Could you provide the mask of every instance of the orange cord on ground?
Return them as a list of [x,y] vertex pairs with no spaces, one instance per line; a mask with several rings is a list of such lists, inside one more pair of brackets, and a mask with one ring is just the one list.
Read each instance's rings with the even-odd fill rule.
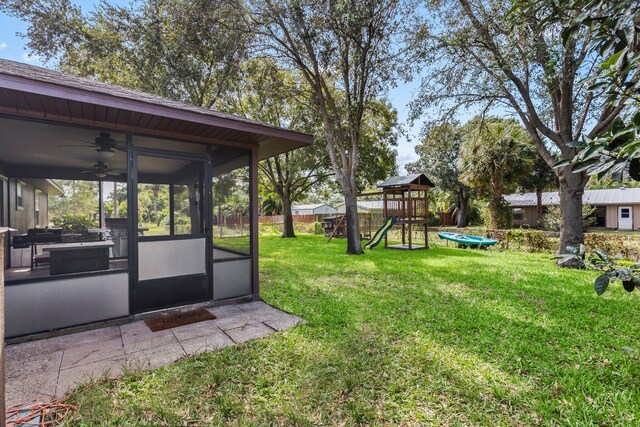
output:
[[[35,402],[32,404],[24,404],[12,406],[7,409],[6,414],[7,421],[6,426],[19,426],[49,427],[59,423],[72,413],[75,414],[77,411],[77,406],[65,404],[59,401],[55,401],[48,403],[43,403]],[[40,417],[40,421],[32,421],[38,417]]]

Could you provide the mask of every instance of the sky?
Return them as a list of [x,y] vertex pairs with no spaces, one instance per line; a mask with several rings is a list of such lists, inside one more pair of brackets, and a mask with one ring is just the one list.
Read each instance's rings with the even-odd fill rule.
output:
[[[419,77],[412,82],[399,84],[394,88],[390,90],[387,96],[389,100],[398,113],[399,122],[405,129],[405,135],[400,136],[397,149],[398,153],[397,163],[401,174],[405,173],[404,165],[417,159],[414,148],[416,143],[419,139],[420,123],[410,127],[407,122],[409,114],[409,104],[419,86]],[[18,36],[17,33],[26,33],[27,25],[18,19],[0,13],[0,58],[36,65],[53,67],[51,63],[45,65],[39,57],[30,55],[26,46],[27,40]],[[88,0],[77,0],[73,2],[82,7],[84,11],[91,10],[98,1]],[[130,0],[110,0],[111,3],[124,5],[128,4]]]

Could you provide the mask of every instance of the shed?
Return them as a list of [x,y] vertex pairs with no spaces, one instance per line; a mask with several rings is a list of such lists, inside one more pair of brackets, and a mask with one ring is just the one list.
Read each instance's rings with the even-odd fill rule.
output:
[[298,205],[292,205],[292,215],[330,215],[338,213],[337,209],[327,204],[302,204]]

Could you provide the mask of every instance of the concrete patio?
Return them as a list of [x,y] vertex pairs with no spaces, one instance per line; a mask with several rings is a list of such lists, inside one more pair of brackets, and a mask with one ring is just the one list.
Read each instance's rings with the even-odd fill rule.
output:
[[275,332],[290,328],[301,322],[300,318],[277,309],[263,302],[254,302],[244,304],[210,308],[216,319],[152,333],[142,320],[121,325],[6,346],[6,406],[38,400],[46,402],[61,397],[68,391],[82,383],[103,377],[115,377],[163,366],[184,357],[211,351],[253,339],[267,336]]

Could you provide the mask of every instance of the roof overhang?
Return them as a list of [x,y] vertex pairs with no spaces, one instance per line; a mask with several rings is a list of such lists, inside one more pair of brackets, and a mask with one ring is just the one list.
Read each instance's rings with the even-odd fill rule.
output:
[[21,180],[30,185],[44,192],[49,195],[61,196],[64,195],[64,191],[54,180],[48,179],[25,178],[21,178]]
[[226,114],[111,85],[7,60],[0,60],[0,114],[11,116],[90,126],[125,132],[207,143],[230,145],[248,148],[257,147],[260,160],[311,144],[313,136]]

